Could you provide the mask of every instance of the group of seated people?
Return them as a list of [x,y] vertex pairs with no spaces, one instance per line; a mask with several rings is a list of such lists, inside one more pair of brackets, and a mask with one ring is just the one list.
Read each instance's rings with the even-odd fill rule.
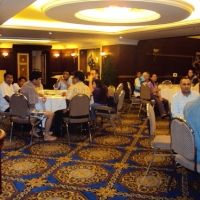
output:
[[[171,102],[171,112],[172,118],[181,118],[185,120],[191,127],[194,132],[195,142],[195,143],[197,150],[197,162],[200,162],[200,97],[199,84],[200,82],[197,77],[194,73],[192,69],[188,71],[188,76],[181,78],[180,83],[180,90],[174,95],[173,96]],[[159,91],[156,74],[152,74],[151,77],[148,72],[144,72],[142,75],[139,71],[137,74],[137,78],[135,80],[135,88],[134,95],[139,97],[139,91],[141,84],[147,84],[150,88],[151,94],[151,98],[155,100],[158,106],[159,112],[160,110],[161,117],[165,114],[167,114],[168,101],[160,96]]]
[[[58,79],[54,85],[54,89],[58,89],[67,90],[65,94],[66,100],[66,109],[62,110],[59,110],[54,113],[46,110],[42,113],[44,118],[46,118],[45,126],[45,130],[44,141],[52,141],[56,140],[60,133],[60,128],[53,132],[56,136],[49,135],[49,133],[52,123],[53,117],[58,128],[61,123],[63,117],[68,116],[69,112],[68,107],[70,101],[75,95],[80,94],[85,94],[89,98],[93,97],[93,102],[91,105],[91,114],[90,112],[91,120],[92,125],[94,121],[94,112],[93,107],[99,105],[107,105],[107,98],[108,90],[106,86],[104,85],[103,81],[98,79],[98,70],[91,70],[87,83],[85,83],[85,78],[84,74],[80,71],[76,71],[71,77],[70,72],[64,71],[62,76]],[[26,82],[26,80],[24,77],[20,77],[17,83],[13,85],[13,75],[8,72],[4,74],[4,81],[0,85],[0,112],[9,112],[9,98],[15,93],[21,93],[27,98],[32,118],[38,116],[34,115],[35,106],[38,102],[38,98],[41,97],[44,104],[46,101],[46,96],[42,93],[38,92],[37,88],[41,87],[42,74],[38,71],[32,71],[29,77],[29,81]],[[33,135],[36,137],[40,137],[34,128]],[[14,87],[17,85],[19,87]]]
[[150,87],[151,95],[151,99],[155,100],[156,103],[158,107],[160,114],[160,115],[162,119],[166,117],[168,114],[168,100],[165,99],[161,97],[159,93],[160,89],[159,90],[157,79],[157,75],[155,74],[150,75],[148,72],[144,72],[142,75],[141,72],[137,72],[137,78],[135,79],[135,83],[134,96],[136,97],[140,97],[140,88],[143,83],[143,85],[147,85]]

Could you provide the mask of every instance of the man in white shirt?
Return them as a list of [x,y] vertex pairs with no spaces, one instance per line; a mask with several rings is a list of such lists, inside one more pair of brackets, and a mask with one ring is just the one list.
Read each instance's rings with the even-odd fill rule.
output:
[[187,77],[183,77],[180,82],[180,86],[181,90],[179,91],[172,97],[171,108],[172,117],[179,117],[184,118],[183,111],[184,108],[187,103],[198,98],[199,94],[195,91],[191,90],[191,84],[192,86],[191,80]]
[[11,73],[7,72],[4,75],[4,80],[0,86],[0,112],[9,112],[9,101],[10,97],[14,94],[13,84],[12,86],[13,80],[13,75]]
[[70,76],[70,72],[68,71],[64,71],[63,74],[56,82],[53,86],[54,88],[54,90],[68,90],[70,86],[72,83],[72,78]]
[[18,79],[18,82],[13,84],[14,92],[16,93],[20,92],[20,90],[23,85],[26,81],[26,78],[22,76],[21,75]]

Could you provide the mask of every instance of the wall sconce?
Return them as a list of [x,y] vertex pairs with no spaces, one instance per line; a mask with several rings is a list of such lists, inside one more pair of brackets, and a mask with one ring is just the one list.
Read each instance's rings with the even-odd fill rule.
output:
[[78,54],[76,53],[71,53],[72,58],[73,57],[74,62],[75,64],[75,60]]
[[153,49],[154,61],[156,60],[156,55],[159,51],[159,49]]
[[107,53],[105,52],[100,52],[100,56],[101,55],[103,60],[103,64],[105,64],[105,59],[107,55]]
[[56,60],[56,63],[58,63],[58,57],[61,55],[57,53],[55,53],[54,56]]
[[3,54],[4,58],[4,63],[6,63],[6,58],[8,55],[8,53],[6,52],[1,53]]

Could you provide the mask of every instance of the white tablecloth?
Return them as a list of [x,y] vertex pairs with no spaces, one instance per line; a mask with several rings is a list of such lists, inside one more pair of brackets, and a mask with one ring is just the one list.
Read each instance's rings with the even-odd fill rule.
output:
[[41,110],[49,110],[53,112],[58,111],[56,110],[66,109],[66,101],[65,97],[59,96],[46,96],[47,98],[45,103],[42,102],[42,98],[40,96],[39,101],[36,105],[35,104],[36,109]]
[[172,97],[173,95],[177,93],[180,89],[181,88],[175,87],[173,88],[161,88],[160,93],[161,97],[162,97],[168,100],[169,102],[170,103],[171,103]]

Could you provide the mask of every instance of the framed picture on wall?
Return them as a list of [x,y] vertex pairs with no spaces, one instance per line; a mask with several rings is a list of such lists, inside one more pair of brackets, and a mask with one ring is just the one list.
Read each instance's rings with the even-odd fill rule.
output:
[[18,77],[23,76],[28,80],[29,78],[29,54],[27,53],[17,53],[17,63]]

